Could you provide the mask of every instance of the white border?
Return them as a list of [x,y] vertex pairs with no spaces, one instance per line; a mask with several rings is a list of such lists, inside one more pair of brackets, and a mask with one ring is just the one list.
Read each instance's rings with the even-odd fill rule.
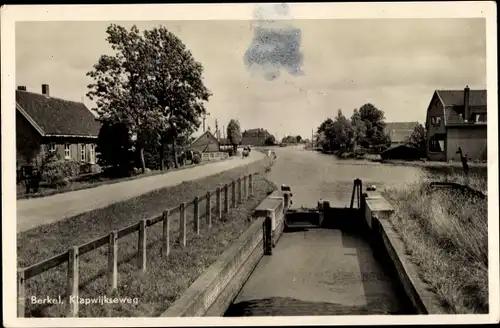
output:
[[[4,325],[11,327],[59,327],[68,326],[81,327],[90,326],[113,327],[147,326],[254,325],[333,325],[419,324],[438,323],[458,324],[499,322],[499,247],[498,194],[498,134],[497,63],[496,3],[479,1],[463,2],[450,2],[406,3],[319,3],[313,4],[297,3],[289,4],[290,14],[286,19],[325,19],[388,18],[452,18],[485,17],[487,27],[487,78],[488,100],[488,192],[490,199],[488,206],[489,222],[489,271],[490,315],[367,316],[334,316],[243,318],[166,318],[64,319],[16,319],[16,258],[12,253],[16,243],[15,215],[16,211],[16,204],[15,192],[6,192],[15,189],[15,174],[2,174],[2,182],[3,268],[3,301]],[[2,116],[2,172],[15,172],[15,134],[13,128],[15,120],[14,111],[7,108],[14,108],[15,72],[15,21],[132,21],[159,20],[252,20],[255,4],[226,4],[176,5],[115,5],[11,6],[3,7],[1,14],[1,28]],[[283,17],[271,17],[279,20]]]

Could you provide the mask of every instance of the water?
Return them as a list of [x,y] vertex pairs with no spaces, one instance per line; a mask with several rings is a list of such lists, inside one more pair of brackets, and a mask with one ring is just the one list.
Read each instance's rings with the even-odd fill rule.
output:
[[405,166],[396,166],[361,160],[340,160],[333,156],[294,147],[276,149],[278,159],[268,176],[270,180],[278,185],[287,184],[291,186],[293,194],[293,207],[307,206],[305,207],[314,207],[319,199],[329,200],[333,206],[345,206],[349,205],[354,179],[358,178],[362,180],[364,189],[366,185],[375,185],[379,191],[387,187],[403,185],[415,182],[428,177],[428,172],[419,167]]
[[[265,256],[260,261],[224,316],[313,315],[401,314],[407,311],[400,296],[400,291],[384,268],[373,256],[373,251],[368,241],[359,236],[332,229],[313,229],[306,231],[283,234],[273,251],[273,256]],[[277,160],[268,176],[271,181],[278,185],[287,184],[291,186],[292,192],[293,207],[315,207],[319,199],[328,200],[335,207],[349,206],[353,185],[353,179],[360,178],[365,185],[375,185],[379,190],[386,187],[414,182],[426,177],[426,172],[419,167],[401,167],[363,161],[348,161],[336,159],[335,157],[293,147],[276,149]]]

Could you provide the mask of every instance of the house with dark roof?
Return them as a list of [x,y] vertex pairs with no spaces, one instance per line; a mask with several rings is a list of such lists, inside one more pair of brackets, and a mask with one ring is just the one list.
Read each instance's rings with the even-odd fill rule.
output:
[[416,122],[387,122],[385,129],[385,133],[389,135],[391,139],[391,146],[403,145],[411,135],[415,128],[420,123]]
[[253,129],[245,130],[242,134],[242,140],[241,144],[244,145],[261,146],[265,145],[265,141],[271,134],[266,130],[262,128],[255,128],[257,129]]
[[427,110],[426,126],[427,132],[427,156],[430,160],[443,161],[460,161],[460,155],[456,153],[459,147],[462,149],[463,154],[472,160],[486,160],[487,152],[487,90],[470,90],[467,85],[463,90],[437,90],[434,92]]
[[27,164],[37,165],[44,156],[49,153],[56,153],[63,159],[76,161],[85,164],[96,164],[96,143],[101,125],[99,121],[83,103],[51,97],[49,91],[49,85],[43,84],[41,94],[26,91],[26,86],[19,86],[16,92],[16,139],[17,163],[18,167]]
[[192,150],[196,150],[202,153],[220,152],[219,142],[217,138],[209,131],[208,130],[202,134],[192,142],[190,146],[188,148]]

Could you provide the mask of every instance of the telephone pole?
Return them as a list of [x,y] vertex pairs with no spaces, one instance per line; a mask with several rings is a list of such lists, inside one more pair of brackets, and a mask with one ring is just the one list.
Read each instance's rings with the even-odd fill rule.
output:
[[205,132],[205,123],[207,116],[210,116],[210,113],[204,113],[202,117],[203,123],[203,132]]
[[311,142],[311,149],[314,148],[314,129],[312,129]]
[[215,119],[215,126],[216,132],[215,130],[217,140],[219,141],[220,139],[220,133],[218,125],[218,121],[219,120]]

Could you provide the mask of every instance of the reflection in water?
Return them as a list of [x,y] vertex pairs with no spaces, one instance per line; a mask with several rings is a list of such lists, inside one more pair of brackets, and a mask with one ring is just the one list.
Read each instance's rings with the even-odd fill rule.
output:
[[391,312],[388,308],[384,307],[384,302],[370,302],[363,306],[352,306],[335,303],[305,301],[293,298],[285,297],[274,297],[272,298],[254,300],[237,303],[230,306],[224,316],[228,317],[249,316],[293,316],[316,315],[357,315],[370,314],[387,315],[404,314],[399,312]]

